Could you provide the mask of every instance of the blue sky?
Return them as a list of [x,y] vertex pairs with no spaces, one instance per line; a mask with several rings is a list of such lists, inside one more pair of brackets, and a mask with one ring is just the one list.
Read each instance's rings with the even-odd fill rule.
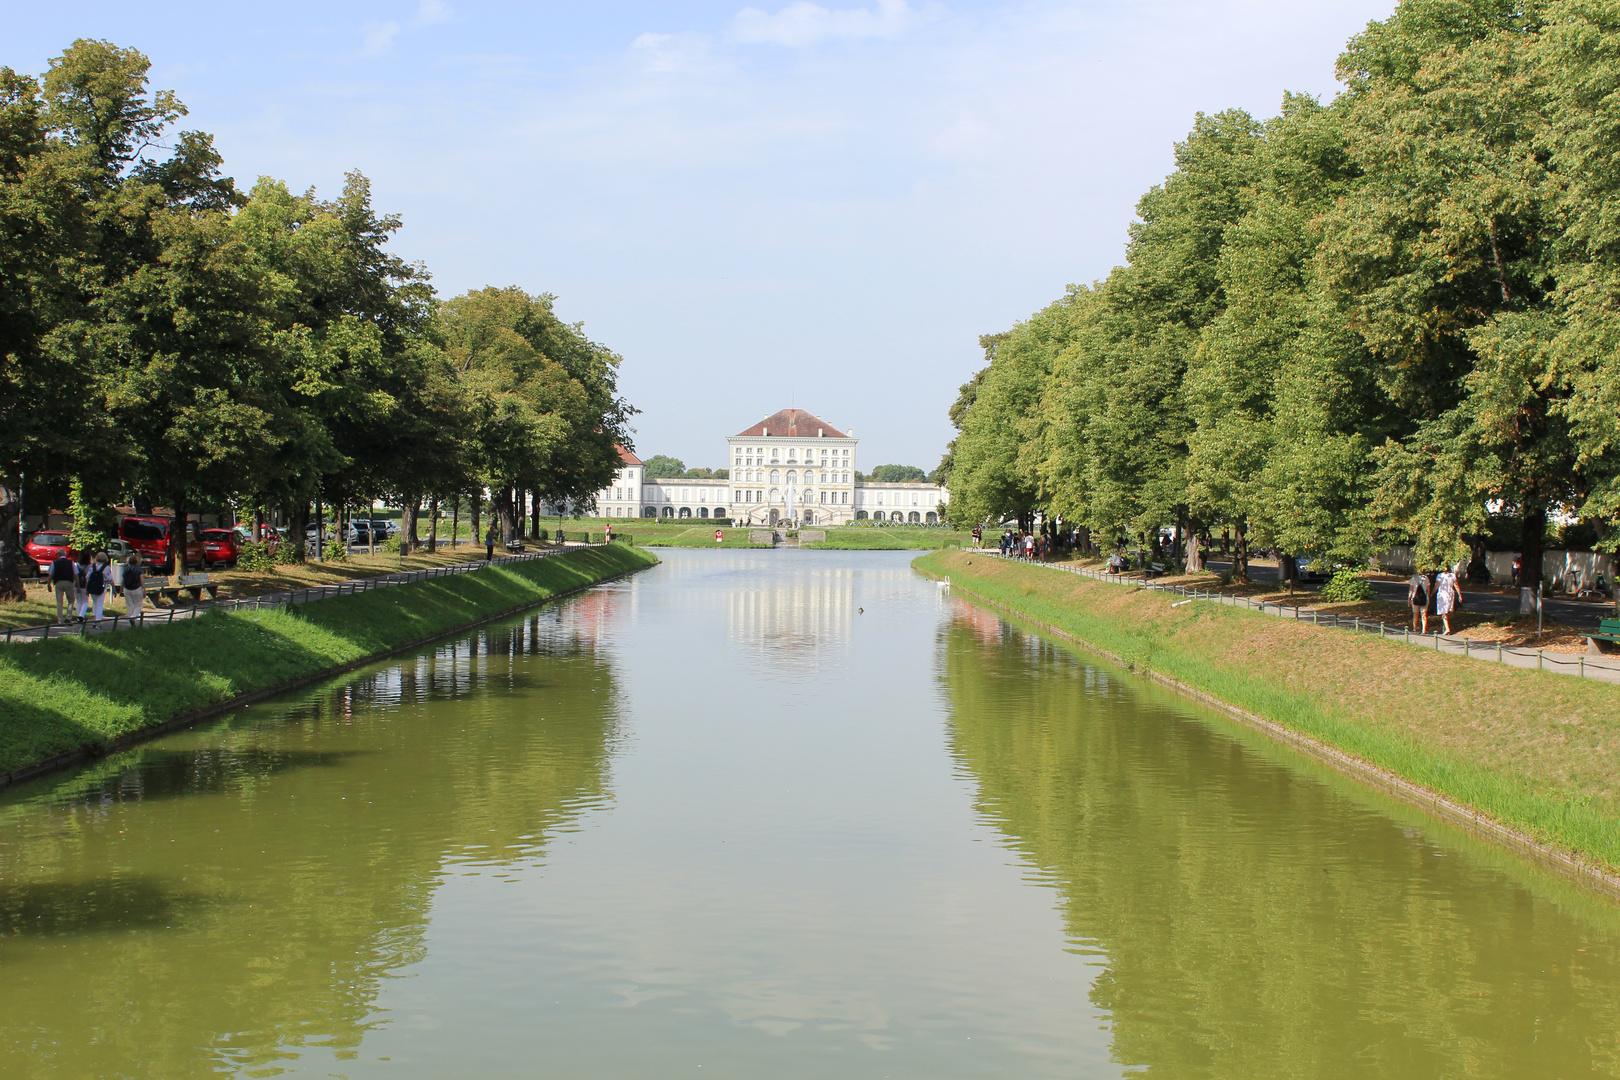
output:
[[1269,117],[1286,89],[1332,97],[1334,61],[1349,35],[1393,10],[1393,0],[1222,0],[1127,3],[932,3],[927,0],[654,3],[284,2],[275,5],[0,2],[0,64],[36,74],[76,36],[106,38],[151,56],[154,86],[176,90],[192,111],[185,125],[214,133],[230,171],[245,187],[261,174],[333,194],[351,167],[371,177],[378,209],[404,215],[398,252],[428,265],[443,296],[492,283],[557,294],[560,314],[623,355],[622,388],[637,407],[637,451],[721,465],[724,438],[792,402],[860,435],[863,464],[899,461],[932,468],[951,435],[946,409],[980,362],[977,335],[1001,329],[1119,262],[1136,199],[1167,172],[1195,113],[1237,106]]

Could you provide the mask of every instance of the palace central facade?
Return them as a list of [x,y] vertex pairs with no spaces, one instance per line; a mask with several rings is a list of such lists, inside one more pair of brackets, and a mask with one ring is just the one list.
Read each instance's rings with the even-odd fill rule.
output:
[[940,485],[926,482],[883,483],[872,481],[856,482],[858,441],[853,432],[842,432],[804,410],[786,409],[727,439],[727,479],[646,479],[642,461],[621,448],[622,463],[614,484],[597,493],[598,514],[611,518],[729,518],[741,525],[838,525],[865,519],[921,524],[938,524],[949,493]]

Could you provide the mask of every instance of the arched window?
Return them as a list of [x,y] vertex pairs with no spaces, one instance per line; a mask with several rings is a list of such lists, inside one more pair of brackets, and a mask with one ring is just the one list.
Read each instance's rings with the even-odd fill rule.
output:
[[857,510],[855,514],[855,520],[867,520],[868,516],[867,512],[864,510]]
[[[786,479],[789,484],[796,484],[798,479],[798,474],[796,470],[787,470]],[[791,464],[792,460],[790,457],[789,461]]]
[[[780,470],[776,469],[771,469],[769,481],[772,484],[776,484],[780,483]],[[774,493],[773,495],[773,502],[774,500]]]
[[781,501],[780,489],[772,488],[769,495],[769,499],[772,504],[779,504]]
[[925,523],[930,524],[936,524],[938,520],[936,512],[930,511],[925,514]]
[[912,511],[909,515],[909,521],[912,523],[920,523],[920,514],[916,511]]
[[709,510],[705,507],[700,507],[698,511],[698,516],[701,518],[707,518],[709,515]]
[[662,510],[662,516],[667,518],[668,517],[674,517],[674,508],[666,505]]
[[679,518],[689,518],[692,516],[690,507],[682,506],[679,513]]

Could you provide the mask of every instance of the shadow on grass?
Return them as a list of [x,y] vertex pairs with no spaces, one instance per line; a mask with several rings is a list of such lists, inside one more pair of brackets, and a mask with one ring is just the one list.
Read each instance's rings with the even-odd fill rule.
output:
[[0,937],[42,937],[113,932],[154,927],[169,927],[212,902],[211,896],[169,888],[150,877],[122,877],[82,881],[0,884]]

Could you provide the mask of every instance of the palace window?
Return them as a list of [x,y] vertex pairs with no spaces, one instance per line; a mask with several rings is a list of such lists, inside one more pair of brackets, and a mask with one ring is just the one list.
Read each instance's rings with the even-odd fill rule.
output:
[[847,505],[849,501],[849,492],[845,491],[843,494],[842,502]]
[[770,483],[775,484],[780,483],[780,472],[777,468],[770,471]]

